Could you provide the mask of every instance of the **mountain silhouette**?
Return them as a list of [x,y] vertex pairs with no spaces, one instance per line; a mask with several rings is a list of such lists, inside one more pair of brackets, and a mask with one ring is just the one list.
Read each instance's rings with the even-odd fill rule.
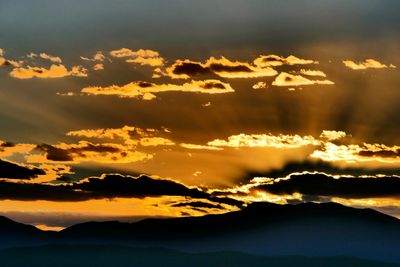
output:
[[[359,209],[347,207],[333,203],[308,203],[293,205],[280,205],[260,202],[251,204],[242,210],[219,215],[208,215],[200,217],[173,218],[163,219],[147,219],[133,223],[124,223],[115,221],[105,222],[89,222],[75,225],[58,232],[46,232],[8,220],[4,223],[0,222],[0,229],[6,226],[17,230],[14,231],[23,246],[35,244],[106,245],[117,245],[147,248],[156,247],[176,250],[185,253],[205,253],[229,251],[252,254],[265,257],[294,255],[301,256],[344,256],[400,263],[400,221],[395,218],[370,209]],[[3,241],[0,237],[2,248],[6,247]],[[24,239],[24,233],[29,237]]]
[[152,267],[157,266],[170,267],[202,267],[206,266],[211,267],[219,267],[223,266],[236,267],[248,266],[249,267],[290,267],[294,266],[301,267],[372,267],[399,267],[400,264],[346,257],[310,257],[290,256],[270,257],[234,252],[190,253],[185,253],[174,250],[155,248],[135,248],[127,246],[111,245],[45,245],[47,246],[17,248],[13,248],[0,251],[0,262],[2,267],[20,267],[24,266],[37,267],[68,267],[72,266],[77,267],[102,267],[106,266],[121,267],[131,266]]

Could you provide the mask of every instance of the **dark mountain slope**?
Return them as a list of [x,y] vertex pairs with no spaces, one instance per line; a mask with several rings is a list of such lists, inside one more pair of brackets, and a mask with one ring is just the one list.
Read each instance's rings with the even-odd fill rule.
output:
[[345,255],[364,258],[400,261],[400,256],[398,252],[400,247],[400,223],[397,219],[369,209],[355,209],[332,203],[320,204],[309,203],[296,205],[279,205],[263,203],[255,203],[240,211],[221,215],[212,215],[200,217],[165,219],[150,219],[131,224],[127,223],[112,222],[79,224],[66,229],[60,233],[62,239],[72,241],[106,243],[114,242],[138,246],[161,247],[176,249],[190,252],[237,251],[267,256],[286,255],[327,256]]
[[289,255],[308,256],[346,256],[396,262],[400,263],[400,220],[369,209],[355,209],[332,203],[319,204],[311,203],[295,205],[280,205],[265,203],[254,203],[240,211],[219,215],[211,215],[200,217],[160,219],[148,219],[134,223],[108,222],[90,222],[76,225],[59,232],[43,232],[33,227],[14,222],[3,217],[0,221],[0,248],[49,244],[92,245],[126,245],[145,248],[150,247],[160,247],[192,253],[202,253],[226,251],[233,251],[264,256],[285,256]]
[[0,251],[0,263],[2,267],[20,267],[24,266],[37,267],[68,267],[72,266],[79,267],[96,267],[111,266],[115,267],[138,266],[144,267],[148,266],[183,267],[191,266],[194,267],[214,267],[227,266],[234,267],[238,266],[259,267],[287,267],[297,266],[318,267],[322,266],[327,267],[396,267],[400,265],[396,264],[345,257],[296,257],[292,256],[284,257],[266,257],[234,252],[225,252],[194,254],[162,249],[137,248],[118,246],[105,246],[93,245],[87,246],[77,245],[73,246],[69,245],[52,245],[52,246],[17,248]]

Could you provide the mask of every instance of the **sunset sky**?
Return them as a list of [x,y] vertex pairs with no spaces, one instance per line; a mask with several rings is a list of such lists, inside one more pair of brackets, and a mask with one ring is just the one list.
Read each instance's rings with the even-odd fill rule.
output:
[[282,204],[308,201],[325,202],[332,201],[355,207],[369,207],[400,218],[400,15],[400,2],[395,0],[283,0],[241,0],[165,1],[83,0],[0,1],[0,214],[45,229],[58,229],[89,220],[115,220],[131,221],[146,217],[196,216],[237,210],[254,201],[268,201]]

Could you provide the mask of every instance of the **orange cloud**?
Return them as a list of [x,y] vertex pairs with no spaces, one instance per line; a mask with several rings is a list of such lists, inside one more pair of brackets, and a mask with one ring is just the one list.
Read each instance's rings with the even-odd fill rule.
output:
[[318,64],[318,61],[302,59],[295,56],[291,55],[285,58],[277,55],[261,55],[253,61],[254,64],[259,67],[266,68],[264,67],[269,67],[287,65],[303,65],[314,64]]
[[187,59],[185,60],[178,60],[171,66],[167,68],[164,74],[172,78],[177,79],[187,79],[192,76],[201,75],[211,74],[215,74],[221,77],[228,78],[250,78],[265,77],[274,76],[278,73],[273,69],[268,67],[266,68],[260,68],[256,66],[250,65],[248,62],[232,61],[224,57],[219,58],[211,57],[204,63],[193,61]]
[[38,78],[60,78],[70,76],[83,77],[87,77],[87,70],[80,66],[74,66],[70,71],[63,65],[51,65],[49,69],[41,67],[33,67],[29,66],[25,67],[19,67],[15,68],[10,72],[10,76],[20,79],[30,79],[35,77]]
[[331,85],[335,84],[332,81],[328,80],[311,80],[300,75],[293,75],[285,72],[281,72],[272,83],[272,85],[277,86],[293,86],[314,85],[318,84],[327,85]]
[[263,134],[249,134],[241,134],[229,136],[227,140],[216,139],[207,143],[208,146],[221,147],[232,147],[236,148],[243,147],[264,147],[287,148],[294,148],[302,146],[311,145],[319,145],[319,141],[311,136],[290,135],[286,135],[280,134],[281,135]]
[[170,92],[175,91],[196,93],[215,94],[227,93],[234,92],[231,86],[227,83],[222,82],[217,80],[206,80],[204,81],[191,81],[190,83],[186,83],[182,85],[170,84],[158,84],[146,82],[134,82],[121,86],[115,85],[104,87],[87,87],[82,89],[81,92],[91,95],[115,95],[120,97],[124,97],[141,98],[144,100],[151,100],[156,98],[156,94],[164,92]]
[[11,156],[15,154],[26,154],[32,151],[36,146],[33,144],[16,144],[8,142],[2,141],[0,139],[0,157],[6,157]]
[[106,58],[103,53],[102,51],[99,51],[91,57],[89,57],[91,58],[82,56],[80,57],[82,60],[89,61],[96,61],[103,62]]
[[99,64],[95,64],[92,68],[94,68],[92,69],[96,71],[99,70],[103,70],[104,68],[104,64],[98,63]]
[[111,56],[118,58],[127,58],[125,62],[132,63],[136,63],[142,65],[147,65],[155,67],[156,66],[161,66],[164,64],[164,60],[157,51],[146,49],[140,49],[136,51],[126,48],[122,48],[117,50],[112,50],[110,53]]
[[34,54],[33,52],[28,55],[29,58],[34,58],[38,57],[43,59],[48,60],[54,63],[61,63],[62,61],[60,57],[54,56],[44,53],[40,53],[39,55],[35,53]]
[[[67,136],[84,137],[89,138],[104,139],[108,139],[112,140],[119,139],[126,145],[135,146],[141,145],[145,146],[166,145],[171,145],[175,143],[170,140],[156,135],[160,133],[160,131],[152,128],[144,129],[136,127],[126,125],[120,128],[92,129],[87,129],[67,132]],[[163,132],[167,132],[167,130],[163,128]]]
[[55,163],[59,162],[70,163],[91,162],[112,163],[129,163],[151,159],[153,155],[142,152],[136,151],[132,148],[125,145],[110,143],[106,143],[96,144],[85,141],[80,141],[76,144],[72,144],[60,143],[56,145],[41,145],[37,146],[37,150],[44,152],[39,154],[31,154],[25,157],[28,163]]
[[186,143],[181,143],[180,146],[184,148],[190,149],[201,150],[221,150],[224,149],[216,146],[202,145]]
[[267,87],[267,86],[266,82],[259,82],[255,84],[251,87],[254,89],[263,89]]
[[367,59],[363,62],[359,62],[357,63],[353,61],[349,60],[344,60],[343,63],[345,66],[351,69],[356,70],[363,70],[371,68],[377,69],[386,68],[396,68],[396,66],[392,64],[388,66],[374,59]]
[[322,71],[318,70],[302,69],[300,70],[300,74],[301,74],[309,76],[315,76],[326,77],[327,75]]
[[4,50],[0,48],[0,66],[5,66],[20,67],[23,63],[23,61],[22,60],[18,61],[11,60],[4,58],[5,51]]

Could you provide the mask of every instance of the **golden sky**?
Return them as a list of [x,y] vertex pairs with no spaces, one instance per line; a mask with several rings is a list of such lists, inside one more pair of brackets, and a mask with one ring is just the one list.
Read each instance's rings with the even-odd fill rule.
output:
[[[168,4],[122,1],[114,7],[102,0],[96,9],[88,1],[79,8],[69,3],[53,3],[43,0],[46,4],[41,10],[28,1],[0,4],[0,182],[0,214],[47,229],[59,229],[82,221],[117,219],[129,221],[147,217],[196,216],[237,210],[254,201],[267,201],[283,204],[310,201],[322,202],[333,201],[355,207],[371,207],[400,218],[400,127],[399,22],[392,6],[370,1],[366,4],[323,2],[324,9],[309,1],[295,9],[284,1],[273,6],[266,1],[218,3],[214,5],[173,1]],[[332,9],[341,14],[341,22],[332,17]]]

